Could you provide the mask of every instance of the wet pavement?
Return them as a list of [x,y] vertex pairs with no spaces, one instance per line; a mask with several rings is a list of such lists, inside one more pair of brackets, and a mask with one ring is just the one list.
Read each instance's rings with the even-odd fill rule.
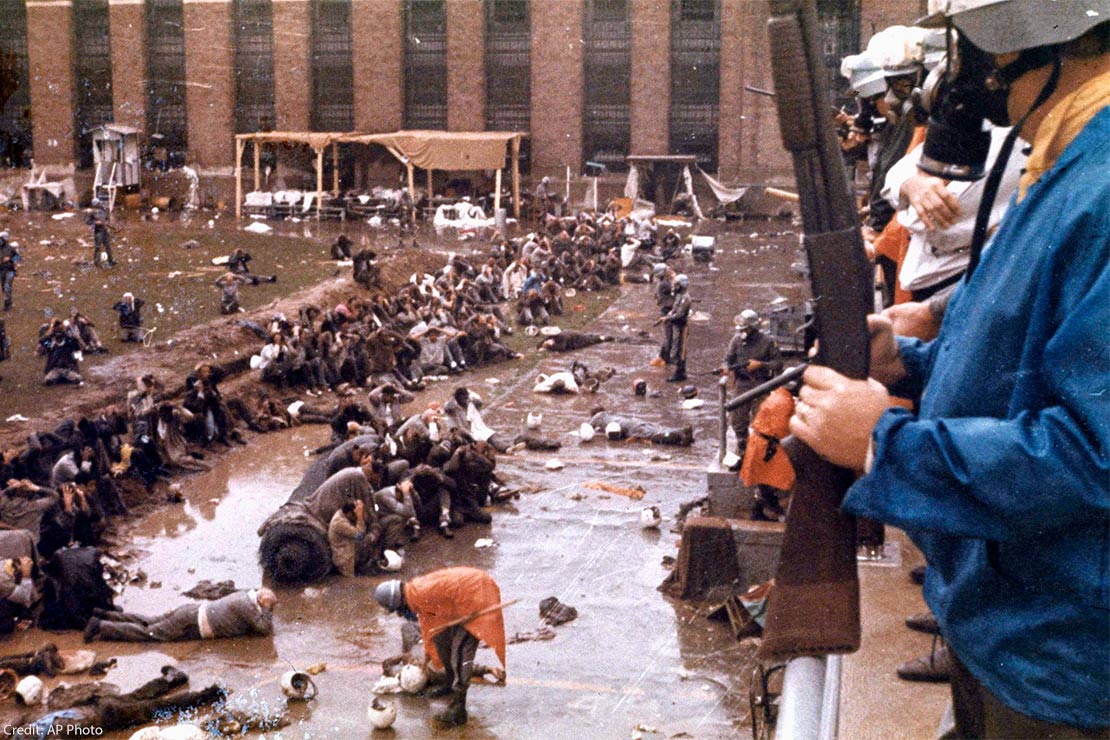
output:
[[[450,542],[431,532],[408,549],[401,577],[410,577],[439,567],[464,564],[487,569],[500,584],[503,598],[521,600],[505,614],[507,635],[540,627],[538,601],[551,595],[578,609],[579,619],[559,627],[553,640],[509,645],[506,686],[477,686],[469,693],[470,724],[460,730],[440,731],[431,718],[443,703],[416,697],[386,697],[398,705],[397,737],[453,736],[471,738],[630,737],[639,725],[655,729],[644,737],[724,738],[746,733],[747,687],[754,646],[733,641],[725,624],[706,621],[693,606],[668,600],[655,589],[667,574],[662,558],[677,555],[678,535],[671,531],[680,504],[705,494],[705,468],[716,453],[716,369],[731,332],[731,317],[747,306],[762,309],[781,296],[794,301],[802,291],[789,265],[798,257],[794,234],[756,235],[748,223],[718,236],[718,257],[711,266],[693,265],[687,256],[676,267],[689,273],[697,310],[710,315],[691,324],[689,371],[707,405],[683,412],[674,385],[664,382],[665,371],[647,366],[657,351],[658,329],[647,342],[632,339],[657,316],[649,286],[629,285],[589,329],[631,339],[507,366],[492,366],[465,378],[487,401],[486,423],[510,434],[521,428],[528,411],[543,411],[543,433],[559,437],[565,446],[557,453],[518,452],[498,458],[498,469],[511,486],[532,489],[510,504],[495,507],[492,526],[468,525]],[[231,706],[271,712],[285,704],[276,681],[283,671],[326,662],[327,670],[315,677],[319,699],[290,709],[291,723],[274,738],[361,738],[370,736],[365,711],[383,659],[400,652],[400,618],[383,614],[371,597],[380,578],[329,579],[306,589],[280,589],[273,639],[184,643],[160,646],[94,643],[100,657],[117,656],[120,664],[107,678],[127,691],[148,679],[166,662],[189,672],[195,689],[217,679],[233,689]],[[305,452],[327,440],[327,427],[309,426],[261,437],[218,458],[212,471],[181,480],[186,501],[136,520],[132,530],[133,568],[146,572],[146,584],[128,587],[117,603],[126,610],[151,613],[174,607],[196,581],[233,579],[240,588],[259,584],[256,528],[286,498],[310,462]],[[692,448],[579,440],[571,434],[597,405],[669,426],[694,425],[697,440]],[[573,359],[619,371],[596,395],[544,397],[530,392],[536,373],[568,368]],[[646,489],[642,502],[584,487],[595,480]],[[638,522],[641,507],[659,503],[665,516],[661,531],[644,531]],[[5,643],[6,653],[38,647],[43,635],[32,631]],[[644,377],[659,397],[636,400],[630,390],[633,377]],[[408,410],[446,395],[454,385],[445,383],[424,393]],[[56,640],[61,648],[78,646],[80,637],[69,633]],[[760,224],[759,231],[789,231],[789,222]],[[482,647],[477,662],[495,665],[493,652]],[[566,463],[563,471],[544,468],[553,456]],[[492,538],[494,547],[475,549],[477,538]]]

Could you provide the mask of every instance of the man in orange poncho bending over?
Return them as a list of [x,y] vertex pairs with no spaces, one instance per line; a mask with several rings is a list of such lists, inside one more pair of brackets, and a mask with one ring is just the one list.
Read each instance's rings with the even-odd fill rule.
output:
[[[468,567],[454,567],[434,571],[406,582],[392,580],[378,584],[373,597],[388,612],[398,612],[407,619],[419,622],[427,655],[435,668],[446,670],[446,683],[432,692],[431,696],[453,696],[447,709],[435,717],[438,721],[452,725],[461,725],[467,722],[466,697],[473,670],[473,663],[479,640],[493,649],[504,667],[506,642],[499,586],[486,572]],[[467,620],[460,624],[443,628],[456,620]]]

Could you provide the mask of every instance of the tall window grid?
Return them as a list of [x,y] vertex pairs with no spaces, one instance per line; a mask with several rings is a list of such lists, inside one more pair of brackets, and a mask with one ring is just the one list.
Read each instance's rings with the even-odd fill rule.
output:
[[[485,21],[486,127],[490,130],[513,131],[529,131],[531,123],[531,55],[530,0],[487,0]],[[525,172],[529,169],[529,140],[524,138],[521,149],[521,167]]]
[[80,168],[92,167],[93,161],[91,130],[113,120],[112,73],[109,25],[109,6],[107,0],[74,0],[73,9],[75,103],[74,112],[74,128],[77,147],[77,161]]
[[859,0],[818,0],[818,23],[824,61],[827,72],[828,89],[832,98],[831,103],[838,106],[847,104],[850,100],[848,93],[847,80],[838,72],[842,58],[859,50]]
[[181,0],[146,0],[147,60],[147,130],[156,159],[163,160],[174,166],[183,164],[188,142],[183,5]]
[[718,160],[719,106],[720,94],[720,0],[671,0],[671,78],[669,124],[671,153],[697,156],[700,167],[708,171],[716,171]]
[[631,66],[631,34],[629,0],[587,0],[584,33],[584,77],[585,83],[583,113],[583,161],[599,162],[616,171],[627,169],[626,157],[629,153],[631,140],[630,80]]
[[404,127],[412,129],[447,129],[446,0],[405,0],[404,77]]
[[236,88],[235,121],[235,133],[248,133],[273,129],[275,119],[274,100],[273,33],[272,7],[269,0],[236,0],[234,5],[235,21],[235,84]]
[[345,0],[315,0],[313,8],[312,63],[313,96],[312,125],[316,131],[350,131],[353,126],[353,71],[351,51],[350,3]]
[[32,136],[27,47],[27,18],[24,0],[0,0],[0,18],[5,19],[0,24],[0,167],[29,167],[32,151]]

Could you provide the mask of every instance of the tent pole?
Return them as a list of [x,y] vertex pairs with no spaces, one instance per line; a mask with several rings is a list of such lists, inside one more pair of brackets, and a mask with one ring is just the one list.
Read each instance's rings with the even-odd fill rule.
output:
[[497,218],[497,214],[500,209],[502,182],[502,168],[497,168],[495,176],[494,210],[494,217]]
[[427,196],[430,203],[434,197],[433,188],[433,169],[426,169],[427,179]]
[[236,217],[237,221],[241,219],[242,212],[241,208],[242,194],[242,183],[241,179],[242,173],[242,157],[244,144],[242,140],[236,137],[236,163],[235,167],[236,183]]
[[339,161],[338,154],[338,144],[333,141],[332,146],[333,181],[332,195],[336,197],[339,197],[339,172],[338,165]]
[[416,198],[415,191],[414,172],[414,168],[411,162],[406,162],[407,172],[407,181],[410,198],[415,205]]
[[512,190],[513,200],[514,216],[519,222],[520,216],[520,182],[519,159],[521,139],[518,135],[512,139]]
[[261,142],[256,139],[253,143],[253,163],[254,185],[254,191],[260,191],[260,150]]
[[316,216],[318,222],[321,217],[323,186],[323,165],[324,149],[316,149],[317,159],[316,164],[317,186]]

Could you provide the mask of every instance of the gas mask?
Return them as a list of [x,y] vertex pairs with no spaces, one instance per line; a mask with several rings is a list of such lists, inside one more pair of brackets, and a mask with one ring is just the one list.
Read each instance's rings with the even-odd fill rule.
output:
[[1023,50],[1017,60],[1002,68],[996,66],[992,56],[972,44],[961,35],[956,40],[954,53],[949,53],[947,64],[937,68],[944,72],[927,83],[926,98],[932,102],[925,141],[919,167],[930,174],[950,180],[970,181],[982,178],[991,140],[989,123],[1002,127],[1012,125],[1007,108],[1007,101],[1011,84],[1029,71],[1051,63],[1058,58],[1056,45]]

